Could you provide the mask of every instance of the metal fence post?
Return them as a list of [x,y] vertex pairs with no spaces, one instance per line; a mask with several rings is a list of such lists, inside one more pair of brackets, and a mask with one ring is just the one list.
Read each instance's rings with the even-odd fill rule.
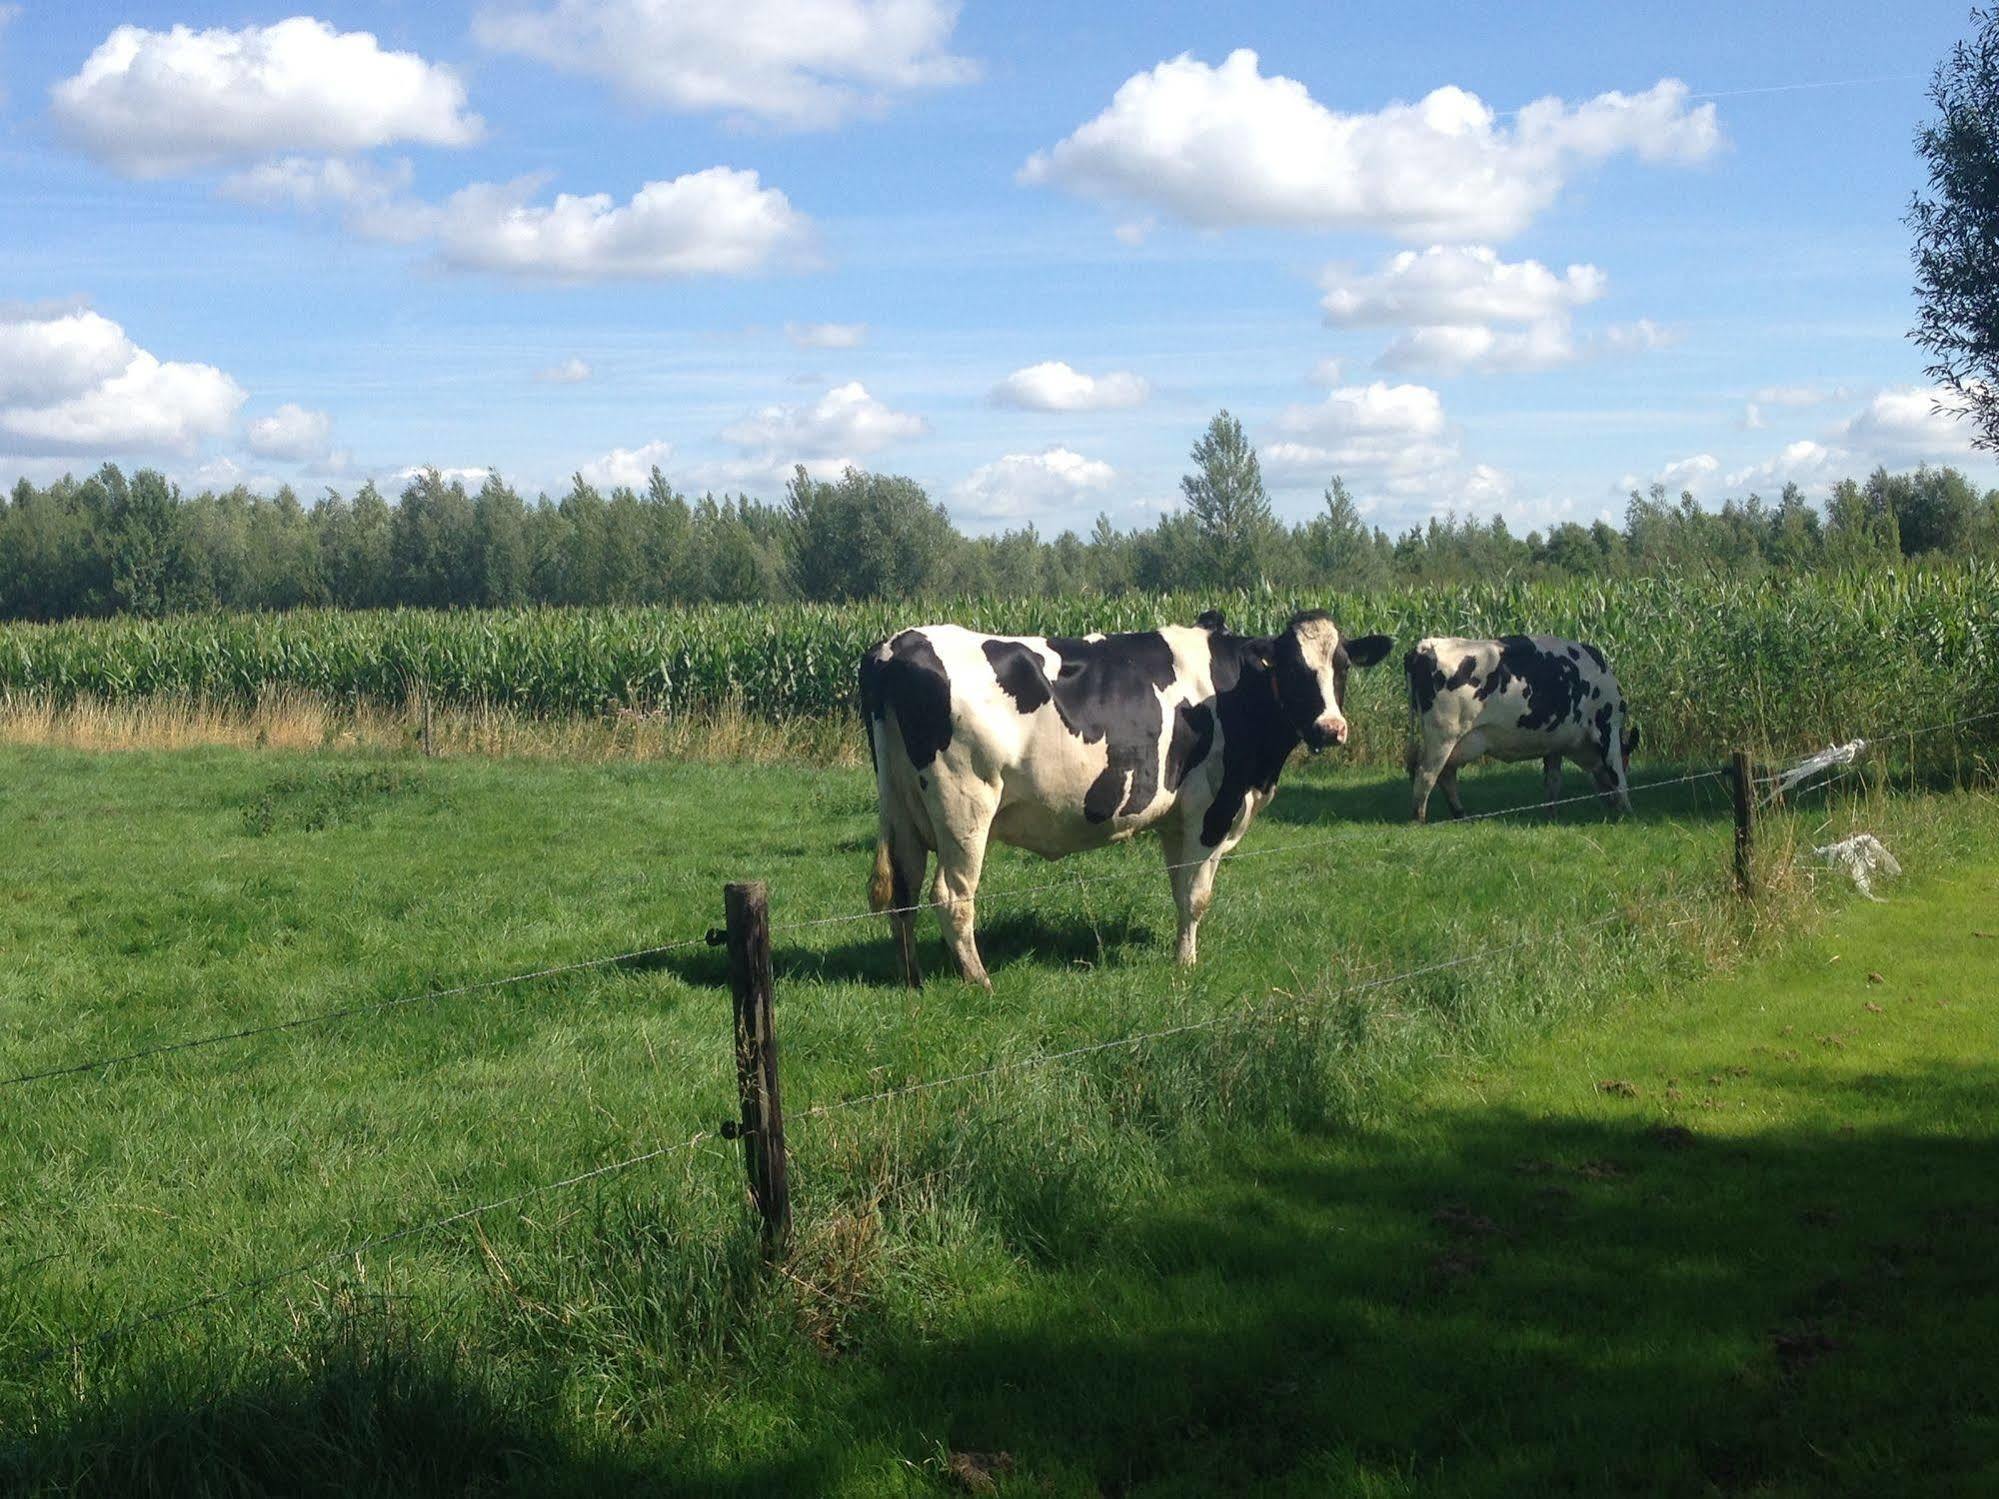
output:
[[765,1253],[777,1257],[789,1247],[791,1232],[788,1169],[778,1067],[778,1047],[773,1018],[773,972],[765,885],[760,881],[725,885],[726,934],[734,1016],[734,1032],[740,1105],[738,1132],[744,1147],[745,1166],[752,1196],[763,1221]]

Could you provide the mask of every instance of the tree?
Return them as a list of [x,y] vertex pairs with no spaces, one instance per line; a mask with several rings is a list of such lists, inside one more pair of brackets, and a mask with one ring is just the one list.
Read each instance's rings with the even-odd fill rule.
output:
[[1919,323],[1910,337],[1936,359],[1925,372],[1955,393],[1959,409],[1973,420],[1976,446],[1999,449],[1999,7],[1973,10],[1974,36],[1955,45],[1949,58],[1936,69],[1928,94],[1939,116],[1917,134],[1917,147],[1928,171],[1930,196],[1915,196],[1907,220],[1914,232]]
[[1324,494],[1326,511],[1304,528],[1302,539],[1306,556],[1319,581],[1346,591],[1360,592],[1384,585],[1392,572],[1376,533],[1367,527],[1342,477],[1334,474]]
[[848,468],[836,484],[813,479],[801,464],[788,487],[790,531],[786,541],[787,567],[793,587],[806,599],[832,601],[879,597],[910,597],[929,591],[943,578],[959,540],[944,511],[911,479]]
[[1224,588],[1250,588],[1263,581],[1276,523],[1261,477],[1259,462],[1238,421],[1226,410],[1220,411],[1190,452],[1197,471],[1183,476],[1181,485],[1194,526],[1203,583]]

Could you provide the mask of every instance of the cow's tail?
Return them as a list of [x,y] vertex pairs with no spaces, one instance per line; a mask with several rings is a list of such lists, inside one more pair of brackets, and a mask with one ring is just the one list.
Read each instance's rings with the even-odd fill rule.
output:
[[1424,710],[1419,691],[1419,673],[1426,673],[1434,669],[1434,658],[1426,656],[1421,643],[1404,654],[1403,663],[1409,710],[1409,728],[1405,752],[1405,773],[1413,777],[1418,770],[1422,753],[1422,720]]
[[863,726],[877,780],[878,836],[868,896],[870,909],[879,914],[899,905],[892,841],[892,818],[897,801],[890,779],[892,758],[878,736],[887,731],[882,690],[882,665],[874,649],[864,655],[858,672]]

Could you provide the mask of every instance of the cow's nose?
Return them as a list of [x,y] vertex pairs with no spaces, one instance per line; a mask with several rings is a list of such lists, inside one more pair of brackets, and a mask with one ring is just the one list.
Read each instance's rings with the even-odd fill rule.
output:
[[1316,727],[1329,742],[1335,745],[1345,745],[1349,736],[1349,726],[1343,718],[1329,718],[1318,721]]

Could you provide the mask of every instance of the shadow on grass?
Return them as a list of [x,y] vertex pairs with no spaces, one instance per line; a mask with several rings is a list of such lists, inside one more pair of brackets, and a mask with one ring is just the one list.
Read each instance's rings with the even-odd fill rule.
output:
[[[1004,1319],[872,1351],[828,1433],[893,1420],[908,1456],[937,1439],[958,1450],[1012,1453],[1022,1472],[1083,1491],[1242,1492],[1282,1482],[1432,1491],[1692,1492],[1800,1484],[1812,1492],[1941,1492],[1999,1470],[1999,1398],[1985,1372],[1999,1320],[1999,1138],[1837,1130],[1729,1138],[1700,1132],[1726,1101],[1682,1124],[1561,1122],[1472,1107],[1450,1116],[1414,1157],[1408,1135],[1292,1145],[1240,1162],[1241,1180],[1154,1218],[1097,1263],[1060,1268],[1036,1288],[1037,1314],[1010,1298]],[[1940,1118],[1990,1117],[1999,1068],[1985,1065],[1901,1079]],[[779,1463],[735,1476],[735,1492],[814,1487],[840,1471],[839,1442],[804,1440]]]
[[[1010,1454],[1017,1474],[1003,1492],[1600,1493],[1972,1493],[1999,1468],[1999,1396],[1987,1374],[1999,1323],[1999,1140],[1990,1119],[1999,1065],[1904,1075],[1931,1118],[1987,1121],[1981,1132],[1921,1135],[1859,1126],[1735,1136],[1701,1126],[1729,1112],[1730,1071],[1693,1085],[1712,1097],[1671,1122],[1637,1101],[1624,1119],[1552,1120],[1467,1102],[1386,1134],[1255,1141],[1158,1210],[1000,1297],[954,1300],[918,1333],[877,1330],[831,1365],[806,1352],[765,1392],[787,1412],[750,1442],[682,1443],[656,1431],[567,1434],[553,1397],[496,1407],[476,1382],[385,1361],[338,1360],[202,1406],[197,1389],[100,1408],[80,1427],[30,1436],[0,1480],[102,1491],[260,1491],[319,1492],[693,1492],[741,1496],[865,1488],[886,1463],[927,1461],[938,1449]],[[1825,1078],[1772,1071],[1763,1082],[1823,1090]]]
[[[1263,817],[1286,825],[1397,824],[1410,826],[1412,836],[1426,836],[1412,821],[1410,784],[1407,776],[1385,776],[1381,779],[1324,781],[1303,777],[1287,780]],[[1732,815],[1727,782],[1717,779],[1644,789],[1648,784],[1669,782],[1702,769],[1659,766],[1634,770],[1631,818],[1638,822],[1727,820]],[[1469,816],[1507,812],[1522,825],[1539,825],[1552,820],[1540,807],[1542,788],[1540,769],[1488,763],[1463,770],[1459,790]],[[1608,806],[1594,798],[1557,807],[1551,817],[1555,825],[1604,823],[1620,820]],[[1586,777],[1571,768],[1564,781],[1562,798],[1589,796],[1593,788]],[[1429,810],[1431,822],[1442,825],[1452,820],[1442,790],[1433,793]]]
[[[1095,920],[1014,908],[979,920],[978,945],[989,970],[996,973],[1017,965],[1058,972],[1113,961],[1121,953],[1156,949],[1161,938],[1151,925],[1127,915],[1113,914]],[[846,939],[825,948],[790,942],[781,926],[773,932],[773,968],[776,981],[850,982],[900,988],[903,982],[887,917],[877,915],[845,924]],[[727,958],[721,949],[692,948],[647,959],[648,964],[670,971],[690,985],[716,987],[728,984]],[[938,934],[935,911],[918,912],[918,952],[926,979],[956,977],[956,970]],[[1163,872],[1155,876],[1162,887],[1167,882]]]

